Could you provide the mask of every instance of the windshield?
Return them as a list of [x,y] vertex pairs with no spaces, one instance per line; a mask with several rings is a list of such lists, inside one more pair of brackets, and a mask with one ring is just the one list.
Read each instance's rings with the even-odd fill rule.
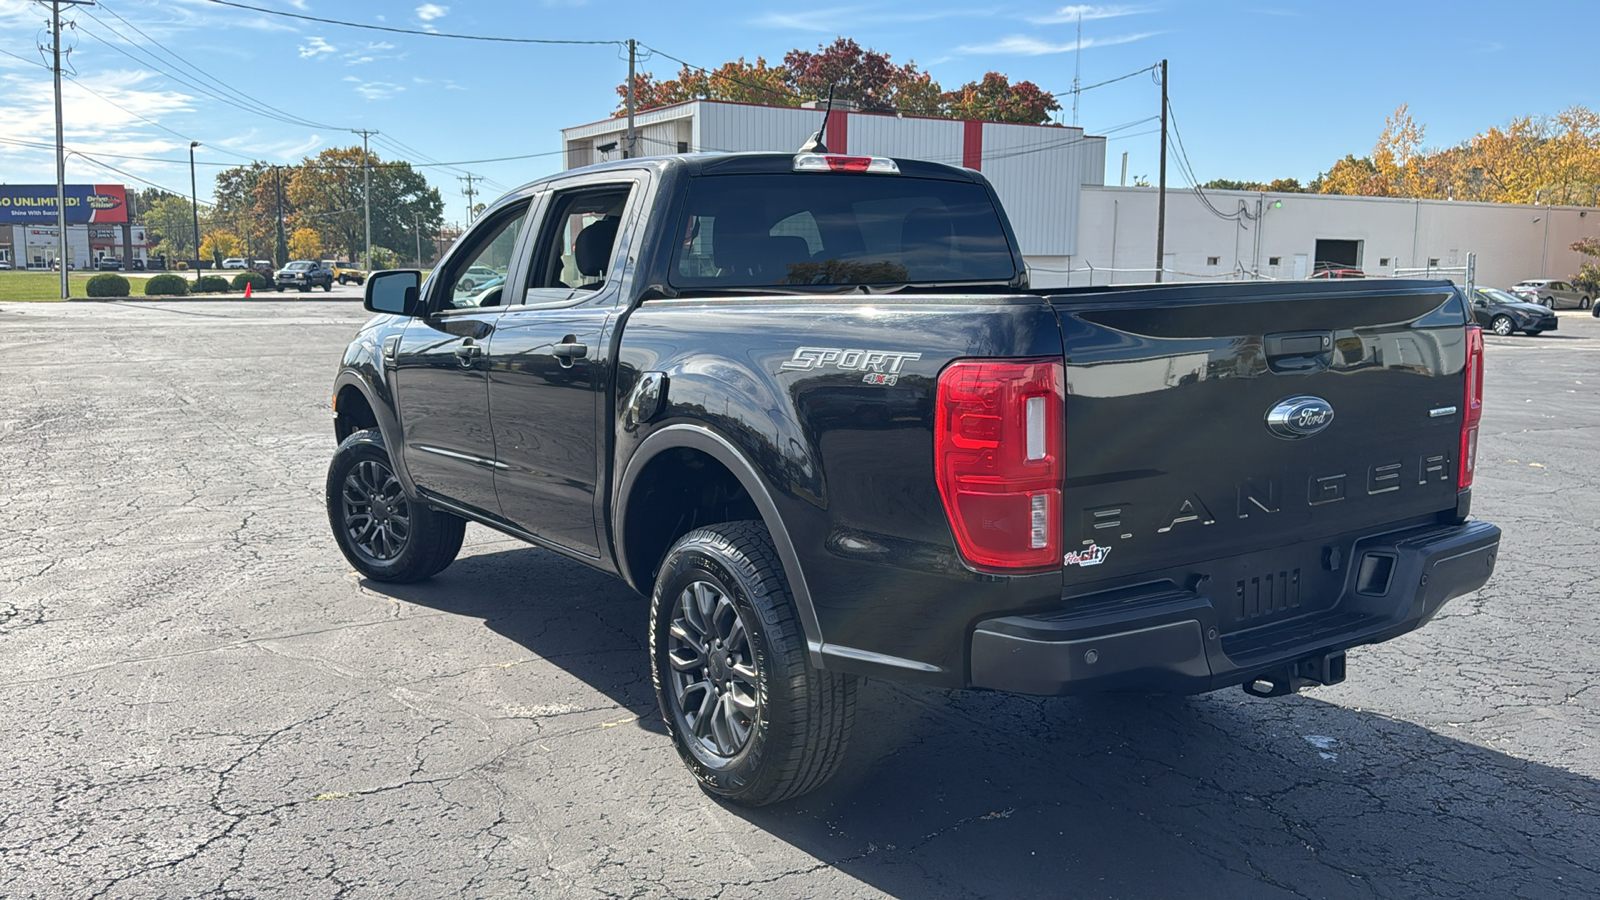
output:
[[306,262],[296,262],[289,264],[287,268],[291,270],[304,270],[312,268],[313,264]]
[[677,287],[838,286],[842,285],[1011,281],[1019,270],[989,191],[977,183],[870,175],[731,175],[698,178],[691,182],[670,281]]
[[1521,303],[1525,302],[1523,299],[1501,290],[1488,288],[1479,288],[1477,291],[1481,298],[1489,302],[1505,304],[1512,303]]

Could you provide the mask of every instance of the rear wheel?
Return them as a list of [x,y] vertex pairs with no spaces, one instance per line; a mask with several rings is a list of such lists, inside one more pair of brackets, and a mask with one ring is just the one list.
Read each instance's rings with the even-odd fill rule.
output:
[[1543,333],[1543,329],[1527,329],[1524,333],[1529,336],[1537,336]]
[[423,580],[443,570],[457,557],[463,540],[466,521],[408,498],[395,474],[380,431],[371,429],[351,434],[336,450],[327,475],[325,498],[331,528],[342,553],[357,570],[373,580],[404,583]]
[[1491,323],[1491,329],[1498,335],[1504,336],[1513,334],[1516,329],[1510,318],[1503,315],[1494,317]]
[[855,677],[812,669],[782,568],[765,527],[757,521],[722,523],[691,532],[676,543],[664,561],[652,595],[650,621],[652,674],[661,711],[680,756],[707,792],[746,805],[759,806],[795,797],[821,785],[838,769],[853,722],[856,686]]

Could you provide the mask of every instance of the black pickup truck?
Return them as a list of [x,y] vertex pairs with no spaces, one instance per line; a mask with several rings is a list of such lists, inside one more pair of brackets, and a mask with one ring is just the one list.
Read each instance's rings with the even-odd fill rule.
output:
[[[611,573],[650,598],[650,663],[663,715],[682,757],[708,791],[747,804],[774,802],[819,786],[837,767],[852,724],[857,676],[1046,695],[1124,689],[1199,693],[1236,685],[1266,697],[1343,679],[1346,649],[1409,633],[1491,576],[1500,530],[1468,517],[1482,388],[1482,335],[1447,282],[1384,280],[1156,285],[1035,291],[996,194],[978,172],[911,160],[801,153],[638,159],[570,171],[517,189],[491,206],[425,281],[415,270],[374,273],[366,288],[372,318],[346,350],[334,387],[338,446],[326,481],[329,522],[355,568],[376,581],[425,580],[451,563],[472,520]],[[506,276],[464,289],[468,270],[487,267]]]

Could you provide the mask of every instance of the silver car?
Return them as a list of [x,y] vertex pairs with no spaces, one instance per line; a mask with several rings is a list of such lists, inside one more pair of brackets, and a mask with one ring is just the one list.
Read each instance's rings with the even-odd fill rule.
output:
[[1519,282],[1510,289],[1512,293],[1526,296],[1530,301],[1552,309],[1565,308],[1588,309],[1592,303],[1589,295],[1568,282],[1550,279],[1530,279]]

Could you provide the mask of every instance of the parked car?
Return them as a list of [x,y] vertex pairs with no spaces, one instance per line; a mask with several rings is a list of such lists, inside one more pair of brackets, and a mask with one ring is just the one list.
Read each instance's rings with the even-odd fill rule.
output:
[[1587,293],[1578,289],[1568,282],[1550,279],[1529,279],[1517,283],[1509,290],[1515,294],[1519,294],[1534,298],[1534,301],[1551,309],[1567,308],[1590,309],[1591,299]]
[[332,269],[335,278],[341,285],[351,283],[359,285],[364,283],[367,273],[349,261],[336,261],[331,263],[323,263]]
[[242,270],[248,268],[248,263],[246,259],[242,258],[225,258],[221,265],[221,269],[237,269]]
[[101,271],[120,271],[124,269],[124,264],[120,258],[113,256],[104,256],[97,262],[97,268]]
[[331,291],[333,282],[333,272],[315,260],[297,260],[290,263],[275,273],[275,287],[280,292],[289,287],[293,287],[303,292],[308,292],[314,287],[320,285],[326,291]]
[[167,268],[167,262],[164,254],[157,254],[150,257],[145,266],[146,269],[152,271],[165,271]]
[[[525,186],[492,203],[426,278],[417,270],[376,271],[366,281],[367,320],[340,357],[333,387],[336,446],[324,485],[330,526],[353,568],[375,582],[421,582],[451,565],[469,519],[621,578],[650,600],[634,627],[667,733],[705,791],[740,803],[773,803],[818,787],[839,765],[852,723],[858,676],[1043,695],[1114,691],[1201,693],[1236,685],[1261,698],[1344,680],[1347,649],[1408,634],[1493,575],[1501,531],[1469,514],[1483,387],[1483,335],[1448,281],[1387,279],[1032,288],[1019,245],[983,173],[912,159],[756,153],[634,159],[574,169]],[[507,304],[456,287],[508,259]],[[471,571],[429,590],[471,594]],[[1429,660],[1448,669],[1450,648],[1438,645]],[[529,589],[565,596],[555,582]]]
[[1473,316],[1477,324],[1499,335],[1511,335],[1519,330],[1531,336],[1558,329],[1558,319],[1552,310],[1540,304],[1531,302],[1520,296],[1496,289],[1480,287],[1476,289],[1470,303]]
[[12,270],[13,266],[9,261],[5,260],[0,260],[0,270]]
[[496,279],[504,280],[504,274],[488,266],[470,266],[456,283],[456,291],[470,293]]

